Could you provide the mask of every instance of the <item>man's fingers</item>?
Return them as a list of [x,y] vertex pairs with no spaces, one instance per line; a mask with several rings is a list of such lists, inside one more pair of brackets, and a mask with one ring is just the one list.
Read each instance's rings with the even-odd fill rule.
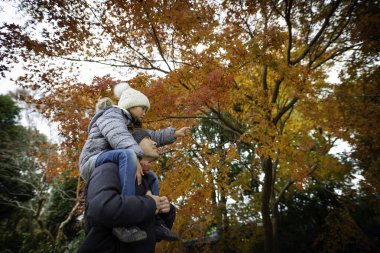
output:
[[170,210],[170,203],[167,197],[165,196],[161,196],[160,199],[160,213],[168,213]]
[[168,213],[170,210],[170,205],[164,207],[161,207],[159,210],[159,212],[162,213]]

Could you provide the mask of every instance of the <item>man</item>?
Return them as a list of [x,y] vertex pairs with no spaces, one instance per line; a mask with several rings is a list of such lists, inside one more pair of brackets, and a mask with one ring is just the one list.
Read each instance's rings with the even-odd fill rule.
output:
[[[157,239],[155,235],[155,215],[159,213],[166,226],[171,228],[175,218],[175,211],[174,206],[170,204],[167,197],[161,197],[152,195],[150,191],[151,187],[155,178],[148,175],[144,176],[141,184],[136,186],[136,196],[122,196],[121,191],[119,174],[117,165],[112,163],[105,163],[95,169],[87,183],[86,206],[86,237],[77,253],[94,252],[110,253],[127,252],[142,252],[146,253],[155,252],[155,245]],[[133,134],[134,137],[139,144],[144,153],[141,163],[149,163],[158,159],[159,155],[155,142],[151,140],[148,132],[142,129],[136,129]],[[112,228],[122,226],[138,226],[147,233],[147,239],[132,243],[124,243],[119,240],[112,233]]]

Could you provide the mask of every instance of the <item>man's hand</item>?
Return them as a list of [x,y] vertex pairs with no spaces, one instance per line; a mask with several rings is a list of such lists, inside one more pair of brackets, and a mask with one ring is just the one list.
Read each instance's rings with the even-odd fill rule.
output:
[[160,197],[152,194],[153,193],[149,190],[150,191],[147,191],[146,195],[150,197],[155,201],[156,205],[156,209],[155,214],[156,214],[160,211],[159,206],[160,208]]
[[141,185],[142,175],[143,177],[144,173],[141,165],[140,162],[137,162],[136,169],[136,180],[138,185]]
[[160,202],[159,203],[159,213],[169,213],[170,209],[170,203],[167,197],[165,196],[161,196],[163,197],[159,197]]
[[180,137],[187,136],[185,135],[190,135],[191,133],[191,128],[189,127],[184,127],[180,129],[175,131],[174,136],[175,138]]

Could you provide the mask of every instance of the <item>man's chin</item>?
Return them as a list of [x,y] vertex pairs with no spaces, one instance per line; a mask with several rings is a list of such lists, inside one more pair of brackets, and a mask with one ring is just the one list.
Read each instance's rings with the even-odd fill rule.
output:
[[151,155],[146,155],[147,159],[151,161],[154,161],[159,159],[160,157],[160,155],[158,154],[149,154]]

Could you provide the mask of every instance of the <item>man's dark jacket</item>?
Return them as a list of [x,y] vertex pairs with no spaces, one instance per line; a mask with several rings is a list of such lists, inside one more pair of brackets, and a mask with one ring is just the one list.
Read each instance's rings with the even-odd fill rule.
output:
[[[124,196],[120,195],[121,190],[118,172],[118,166],[112,163],[107,163],[96,168],[92,174],[87,186],[86,203],[86,237],[77,253],[113,253],[126,252],[130,253],[137,252],[151,253],[155,252],[155,248],[156,240],[154,231],[156,206],[154,200],[150,197],[145,195],[154,178],[144,175],[141,186],[136,186],[136,196]],[[112,233],[112,227],[128,227],[131,226],[138,226],[148,234],[147,239],[138,242],[130,243],[124,243],[118,240]],[[169,214],[159,215],[164,219],[167,226],[171,228],[173,224],[175,216],[175,211],[172,205]]]

